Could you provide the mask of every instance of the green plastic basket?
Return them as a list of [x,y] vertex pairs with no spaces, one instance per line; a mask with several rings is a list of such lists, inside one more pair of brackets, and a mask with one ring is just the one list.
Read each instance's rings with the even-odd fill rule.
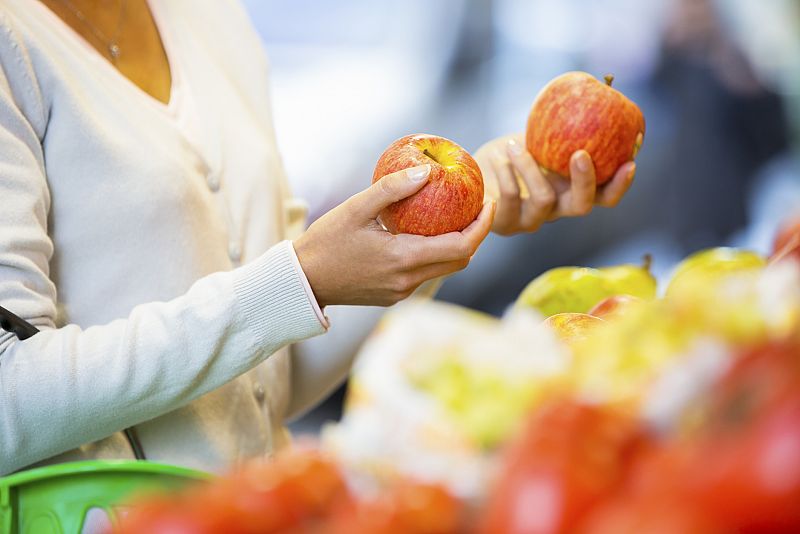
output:
[[88,511],[94,508],[102,509],[115,523],[117,506],[132,494],[158,490],[172,490],[180,488],[191,482],[210,479],[211,475],[186,468],[142,461],[119,460],[115,461],[89,461],[61,464],[33,469],[0,478],[0,534],[80,534]]

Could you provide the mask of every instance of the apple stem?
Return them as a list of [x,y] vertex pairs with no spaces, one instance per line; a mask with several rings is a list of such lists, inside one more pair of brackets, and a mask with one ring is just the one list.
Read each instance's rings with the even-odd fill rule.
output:
[[613,80],[614,80],[614,76],[612,74],[608,74],[604,76],[604,80],[607,86],[612,86]]
[[652,254],[648,253],[647,253],[643,256],[642,261],[642,268],[647,271],[649,272],[652,264]]
[[434,162],[439,163],[437,159],[430,153],[428,149],[424,149],[423,152],[426,156],[433,160]]

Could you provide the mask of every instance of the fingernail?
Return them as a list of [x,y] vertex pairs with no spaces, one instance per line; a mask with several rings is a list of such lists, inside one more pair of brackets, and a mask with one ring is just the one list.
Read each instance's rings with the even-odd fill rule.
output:
[[627,179],[630,183],[634,178],[636,170],[636,163],[632,164],[627,176]]
[[588,172],[590,169],[590,159],[588,155],[585,151],[581,151],[576,159],[576,164],[579,171],[584,172]]
[[510,153],[514,155],[521,155],[523,151],[523,147],[513,138],[508,140],[507,146]]
[[424,180],[428,177],[431,168],[429,163],[425,165],[417,167],[410,168],[405,171],[409,179],[413,182],[420,182]]

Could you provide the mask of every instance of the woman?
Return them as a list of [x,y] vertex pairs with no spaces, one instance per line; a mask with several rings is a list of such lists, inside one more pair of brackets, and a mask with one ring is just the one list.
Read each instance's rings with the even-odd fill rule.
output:
[[[24,342],[4,333],[0,340],[0,474],[31,465],[79,459],[132,457],[135,440],[120,431],[133,426],[147,459],[211,470],[276,449],[287,441],[282,421],[305,408],[341,379],[348,357],[290,354],[290,345],[327,331],[323,308],[333,304],[389,305],[408,296],[424,282],[462,269],[492,226],[495,202],[489,200],[475,222],[462,232],[433,237],[387,234],[374,219],[383,207],[418,191],[428,177],[425,165],[393,174],[334,209],[301,233],[304,210],[288,193],[271,127],[265,57],[241,7],[232,2],[181,0],[3,0],[0,11],[0,303],[43,330]],[[632,180],[633,163],[622,166],[613,182],[595,197],[593,167],[585,151],[573,155],[572,185],[542,176],[520,142],[499,139],[479,151],[489,194],[497,200],[496,232],[532,231],[545,220],[589,212],[594,201],[613,205]],[[521,194],[514,172],[522,178],[530,194]]]

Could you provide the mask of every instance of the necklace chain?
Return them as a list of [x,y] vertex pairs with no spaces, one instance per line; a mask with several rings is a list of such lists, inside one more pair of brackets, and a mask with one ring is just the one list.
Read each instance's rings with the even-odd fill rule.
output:
[[115,65],[122,51],[119,45],[119,40],[126,7],[126,0],[120,0],[120,5],[119,14],[115,31],[112,38],[108,38],[105,34],[90,21],[88,17],[69,0],[60,0],[62,4],[66,6],[80,22],[84,24],[92,33],[94,37],[104,45],[111,59]]

